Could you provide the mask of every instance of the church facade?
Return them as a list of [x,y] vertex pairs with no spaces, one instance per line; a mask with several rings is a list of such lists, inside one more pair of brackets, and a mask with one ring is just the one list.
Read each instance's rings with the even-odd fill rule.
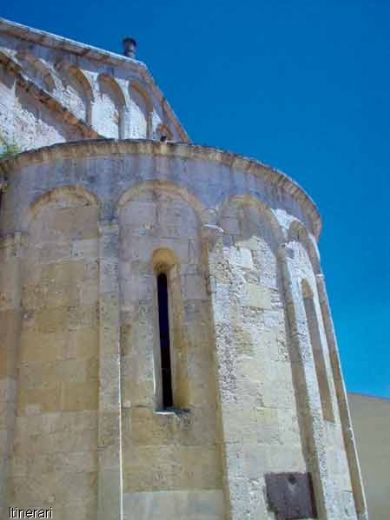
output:
[[289,177],[263,163],[221,150],[193,144],[144,64],[134,57],[135,41],[126,39],[122,56],[2,20],[0,26],[0,136],[4,149],[19,153],[5,153],[0,165],[1,204],[0,217],[0,508],[5,519],[10,508],[51,510],[54,520],[280,519],[363,520],[368,517],[335,336],[317,246],[321,225],[319,214],[310,197]]

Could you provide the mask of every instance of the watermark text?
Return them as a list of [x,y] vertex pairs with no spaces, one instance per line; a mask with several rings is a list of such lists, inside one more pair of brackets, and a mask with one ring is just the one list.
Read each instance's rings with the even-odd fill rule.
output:
[[9,518],[12,519],[53,519],[53,513],[52,508],[45,509],[41,508],[33,508],[23,509],[16,507],[9,507]]

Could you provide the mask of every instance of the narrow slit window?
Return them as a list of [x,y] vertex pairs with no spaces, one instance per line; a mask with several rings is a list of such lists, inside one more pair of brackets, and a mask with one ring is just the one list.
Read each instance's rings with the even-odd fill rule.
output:
[[161,364],[162,398],[162,404],[164,409],[169,408],[173,406],[172,377],[170,347],[170,338],[168,294],[168,281],[166,273],[159,273],[157,277],[158,305],[159,325],[160,344]]
[[322,408],[324,419],[330,421],[334,421],[331,396],[325,361],[320,334],[316,311],[312,295],[304,294],[304,304],[309,335],[312,348],[321,401]]

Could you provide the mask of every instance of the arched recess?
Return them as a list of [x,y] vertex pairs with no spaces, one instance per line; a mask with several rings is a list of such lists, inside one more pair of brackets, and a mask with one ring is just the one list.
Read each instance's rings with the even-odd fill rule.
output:
[[[99,385],[98,370],[99,349],[98,338],[98,260],[99,256],[98,223],[99,208],[95,196],[77,186],[67,186],[54,189],[38,197],[32,204],[25,218],[26,232],[20,261],[22,318],[20,325],[20,342],[18,356],[17,413],[15,431],[19,443],[14,444],[11,464],[16,468],[22,453],[27,461],[31,456],[41,461],[39,475],[31,464],[26,464],[24,471],[34,495],[26,495],[26,488],[21,484],[18,472],[11,471],[11,493],[18,504],[29,498],[43,504],[48,503],[58,492],[58,481],[77,481],[77,490],[91,509],[91,514],[96,517],[97,493],[97,430]],[[83,446],[84,460],[77,468],[59,467],[56,479],[52,479],[52,458],[58,454],[58,443],[53,443],[53,435],[61,435],[61,446],[71,458],[79,459],[78,446],[64,432],[73,431],[77,424],[78,437]],[[58,514],[62,516],[74,499],[74,489],[66,485],[61,492],[61,501],[55,504]],[[54,415],[59,422],[46,429]]]
[[1,52],[0,50],[0,65],[4,66],[4,67],[8,66],[17,70],[18,71],[22,70],[21,69],[20,65],[19,65],[14,61],[13,56],[12,56],[8,53],[6,51],[2,50]]
[[[118,217],[120,232],[121,351],[121,380],[124,428],[131,420],[132,430],[124,435],[122,448],[124,485],[128,491],[150,491],[153,487],[153,478],[166,468],[165,445],[180,443],[182,432],[170,428],[168,421],[178,413],[183,419],[191,417],[186,426],[186,433],[191,439],[191,446],[183,445],[177,454],[177,471],[164,473],[164,487],[167,497],[172,491],[172,499],[182,501],[181,497],[173,498],[176,491],[185,479],[187,489],[196,489],[207,508],[211,489],[218,493],[222,488],[222,475],[216,423],[216,394],[212,353],[211,315],[206,287],[203,247],[200,235],[202,226],[201,217],[204,209],[199,201],[185,189],[168,182],[151,181],[136,185],[121,196],[118,202]],[[173,397],[174,410],[163,410],[168,416],[160,415],[162,405],[161,378],[162,374],[158,307],[158,276],[162,271],[167,276]],[[155,439],[151,463],[143,468],[142,489],[137,474],[137,459],[150,444],[150,439]],[[148,500],[147,493],[141,494],[138,511],[147,517]],[[202,457],[194,456],[194,452],[206,454]],[[142,434],[147,423],[147,436]]]
[[135,185],[128,190],[121,194],[116,205],[118,214],[122,207],[126,205],[129,201],[138,197],[144,192],[153,193],[163,192],[174,195],[181,198],[194,209],[201,222],[207,214],[206,209],[197,197],[188,191],[187,189],[169,181],[152,180],[139,183]]
[[130,104],[131,137],[138,138],[150,138],[152,122],[151,120],[153,107],[150,99],[145,89],[136,81],[132,81],[129,86]]
[[16,79],[16,74],[21,71],[21,66],[13,60],[12,56],[7,53],[3,51],[0,51],[0,84],[3,84],[9,91],[12,87]]
[[[227,198],[219,209],[219,225],[223,230],[223,246],[211,252],[211,273],[215,279],[213,297],[216,302],[216,334],[221,366],[225,366],[230,379],[228,384],[220,381],[222,408],[226,407],[229,416],[234,418],[233,422],[229,419],[224,427],[230,442],[226,443],[226,451],[230,460],[239,455],[234,444],[239,445],[241,450],[256,454],[259,460],[267,456],[269,447],[264,444],[264,418],[267,414],[267,428],[275,462],[283,459],[287,444],[296,466],[304,467],[304,459],[300,442],[294,384],[289,356],[289,342],[279,252],[280,246],[284,241],[283,231],[272,210],[263,202],[251,194],[244,194]],[[262,486],[246,488],[243,484],[243,494],[249,503],[248,510],[251,518],[266,518],[267,511],[262,492]],[[271,461],[268,471],[278,471],[278,463]],[[241,429],[228,432],[232,423],[241,425]],[[280,429],[280,424],[289,424],[288,432]],[[275,416],[268,416],[271,408]],[[244,432],[250,431],[250,439]]]
[[120,138],[124,138],[125,109],[126,105],[124,95],[122,89],[114,78],[108,74],[103,73],[98,76],[98,81],[100,97],[99,105],[95,108],[99,111],[99,117],[97,118],[98,124],[100,123],[101,128],[97,128],[102,134],[108,137]]
[[244,236],[248,238],[252,236],[254,238],[258,235],[261,230],[263,240],[267,242],[275,255],[280,245],[283,241],[283,234],[282,229],[277,219],[270,209],[260,200],[250,194],[243,194],[230,197],[225,200],[219,207],[219,222],[225,233],[233,235],[238,239]]
[[287,237],[287,242],[297,242],[303,245],[307,253],[311,263],[314,274],[320,274],[321,270],[318,249],[316,244],[310,236],[305,227],[300,221],[294,220],[290,225],[288,230]]
[[83,187],[79,185],[75,185],[66,185],[54,188],[40,195],[33,200],[24,217],[23,222],[23,229],[27,231],[32,221],[42,208],[50,204],[56,204],[60,207],[67,204],[67,200],[72,201],[80,206],[93,206],[100,207],[100,200],[95,194],[87,190]]
[[22,64],[23,68],[31,78],[32,80],[37,82],[38,86],[50,92],[54,91],[55,83],[53,77],[49,69],[42,61],[42,60],[34,56],[26,51],[19,51],[16,56],[19,62]]
[[90,83],[85,74],[75,65],[64,61],[60,61],[55,66],[66,89],[67,94],[64,98],[64,103],[74,114],[77,118],[84,120],[87,124],[91,124],[92,118],[92,105],[94,98],[93,91]]
[[[265,360],[274,356],[266,349],[276,348],[270,342],[264,322],[274,323],[273,328],[275,344],[279,344],[281,350],[286,348],[281,277],[278,256],[279,246],[283,239],[282,230],[271,210],[255,197],[248,194],[231,197],[223,202],[219,210],[219,225],[224,231],[224,245],[223,252],[230,283],[233,288],[230,297],[231,315],[235,317],[231,325],[232,344],[238,350],[231,355],[238,358],[245,353],[254,363],[258,364],[258,370],[272,373],[271,365],[264,366]],[[259,397],[260,385],[252,381],[242,383],[242,391],[253,396],[253,405]],[[282,396],[281,403],[272,402],[272,406],[289,406],[290,397],[286,394]],[[237,371],[242,369],[237,361]],[[284,397],[288,403],[281,404]],[[268,394],[266,399],[272,397]]]
[[307,279],[301,280],[301,290],[305,311],[306,323],[315,367],[322,409],[322,413],[325,420],[334,422],[334,417],[331,394],[329,381],[330,377],[328,374],[325,360],[324,347],[322,342],[319,324],[319,317],[315,305],[313,291]]

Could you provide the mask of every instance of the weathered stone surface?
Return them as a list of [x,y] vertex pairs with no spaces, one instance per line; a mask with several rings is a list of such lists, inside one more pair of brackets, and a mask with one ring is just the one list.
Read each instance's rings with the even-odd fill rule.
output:
[[[180,143],[158,142],[159,125],[164,124],[175,142],[187,137],[141,63],[92,49],[70,42],[0,21],[0,99],[0,109],[8,136],[21,138],[21,147],[53,145],[3,161],[0,170],[9,185],[3,195],[0,217],[0,447],[0,507],[53,507],[57,518],[113,520],[124,519],[275,519],[266,501],[266,473],[311,473],[318,516],[323,520],[366,519],[364,499],[337,354],[316,245],[320,229],[319,215],[312,201],[289,177],[260,163],[214,149]],[[173,407],[164,407],[157,288],[157,275],[163,271],[167,277]],[[151,139],[84,140],[99,134],[109,137],[147,137]],[[51,115],[42,122],[41,103]],[[28,51],[20,41],[21,35],[31,44]],[[73,139],[76,143],[54,144]]]
[[97,50],[90,47],[45,33],[45,37],[38,31],[0,19],[0,131],[3,139],[16,143],[20,149],[38,148],[45,145],[79,139],[101,137],[120,138],[142,138],[159,139],[164,134],[168,140],[187,141],[188,136],[150,75],[145,65],[138,61]]

